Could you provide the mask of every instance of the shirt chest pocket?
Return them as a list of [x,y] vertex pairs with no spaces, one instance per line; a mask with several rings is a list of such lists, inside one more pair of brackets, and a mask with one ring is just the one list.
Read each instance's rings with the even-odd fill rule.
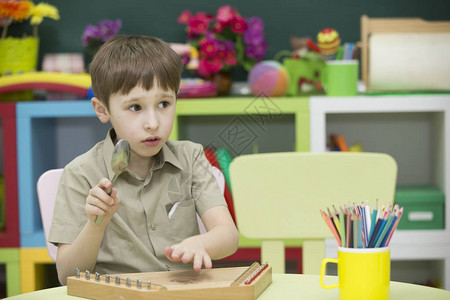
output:
[[199,229],[196,212],[194,200],[190,199],[188,200],[183,200],[179,202],[175,203],[168,215],[170,224],[172,231],[173,235],[180,239],[184,239],[189,237],[195,235],[199,234]]

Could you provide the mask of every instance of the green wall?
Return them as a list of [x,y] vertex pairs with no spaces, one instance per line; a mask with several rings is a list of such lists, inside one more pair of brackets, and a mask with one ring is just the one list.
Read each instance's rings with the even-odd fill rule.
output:
[[266,27],[266,37],[269,46],[266,58],[271,60],[278,51],[289,49],[289,39],[290,35],[315,37],[320,30],[326,27],[333,27],[340,33],[342,42],[354,42],[360,40],[360,16],[365,13],[371,17],[419,17],[429,20],[450,20],[450,0],[379,0],[375,1],[361,0],[290,0],[269,1],[265,0],[215,1],[149,0],[101,0],[44,0],[58,7],[61,18],[58,22],[46,18],[39,28],[41,41],[40,50],[40,56],[46,53],[63,52],[82,52],[81,35],[86,25],[94,24],[105,18],[113,19],[121,18],[123,22],[122,33],[131,34],[141,34],[157,36],[169,42],[185,42],[184,26],[177,23],[177,17],[186,8],[193,12],[202,11],[215,13],[218,7],[225,4],[229,4],[237,8],[243,16],[258,16],[262,18]]

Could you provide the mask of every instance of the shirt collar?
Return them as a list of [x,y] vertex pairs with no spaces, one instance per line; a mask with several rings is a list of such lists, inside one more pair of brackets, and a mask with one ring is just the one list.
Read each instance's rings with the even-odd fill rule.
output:
[[162,158],[160,159],[164,162],[162,163],[163,164],[159,163],[161,166],[162,167],[164,163],[165,162],[171,163],[174,166],[183,171],[183,168],[181,164],[169,146],[165,143],[162,148],[162,149],[159,154],[158,152],[157,159],[155,162],[155,167],[158,162],[158,158],[161,154]]
[[[160,152],[155,156],[155,160],[154,164],[152,168],[155,169],[159,169],[163,167],[166,161],[182,171],[183,170],[182,166],[169,146],[165,143],[162,148]],[[108,132],[104,142],[103,150],[103,154],[105,165],[106,163],[109,178],[113,178],[114,174],[111,168],[111,163],[112,155],[114,148],[114,143],[113,141],[117,135],[112,127]]]

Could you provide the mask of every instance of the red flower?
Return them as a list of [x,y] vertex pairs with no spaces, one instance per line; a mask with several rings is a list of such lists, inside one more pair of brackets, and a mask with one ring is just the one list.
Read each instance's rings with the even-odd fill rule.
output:
[[217,57],[212,57],[214,58],[210,59],[205,58],[200,60],[199,65],[197,71],[200,76],[207,77],[211,75],[212,74],[219,72],[223,67],[223,63],[221,59]]
[[243,34],[246,30],[247,28],[247,24],[245,20],[240,16],[236,16],[233,20],[231,26],[231,30],[236,33],[241,34]]
[[197,13],[196,15],[192,16],[188,22],[188,31],[189,33],[198,34],[202,34],[206,33],[207,30],[209,25],[210,20],[205,14],[201,13]]
[[200,51],[206,55],[208,57],[214,57],[212,56],[216,55],[217,49],[216,44],[212,41],[205,38],[206,39],[202,39],[199,44],[200,48]]
[[213,31],[217,33],[223,32],[222,31],[224,27],[222,24],[222,23],[219,22],[215,22],[213,26]]
[[229,51],[227,51],[225,57],[225,63],[230,66],[232,66],[236,65],[238,61],[237,62],[236,54],[235,52]]

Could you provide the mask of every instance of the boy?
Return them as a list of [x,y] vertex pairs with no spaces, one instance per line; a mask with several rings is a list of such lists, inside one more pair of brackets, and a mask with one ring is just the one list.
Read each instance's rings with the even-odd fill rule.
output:
[[[180,58],[167,44],[157,38],[140,36],[116,36],[108,41],[99,49],[90,66],[92,85],[95,96],[91,101],[96,114],[102,123],[111,122],[112,128],[105,139],[67,165],[60,180],[49,240],[58,246],[56,265],[60,282],[66,285],[66,278],[74,274],[76,268],[107,274],[155,271],[192,268],[199,270],[203,266],[211,268],[211,259],[218,259],[230,255],[236,251],[238,243],[238,234],[217,183],[212,175],[211,166],[206,159],[201,145],[185,141],[168,141],[174,120],[176,101],[182,67]],[[118,177],[109,196],[107,192],[112,184],[110,180],[113,176],[110,163],[114,146],[120,138],[127,140],[131,147],[131,157],[127,170]],[[208,232],[200,235],[196,215],[196,211],[200,216]],[[96,216],[105,216],[100,224],[95,225]]]

